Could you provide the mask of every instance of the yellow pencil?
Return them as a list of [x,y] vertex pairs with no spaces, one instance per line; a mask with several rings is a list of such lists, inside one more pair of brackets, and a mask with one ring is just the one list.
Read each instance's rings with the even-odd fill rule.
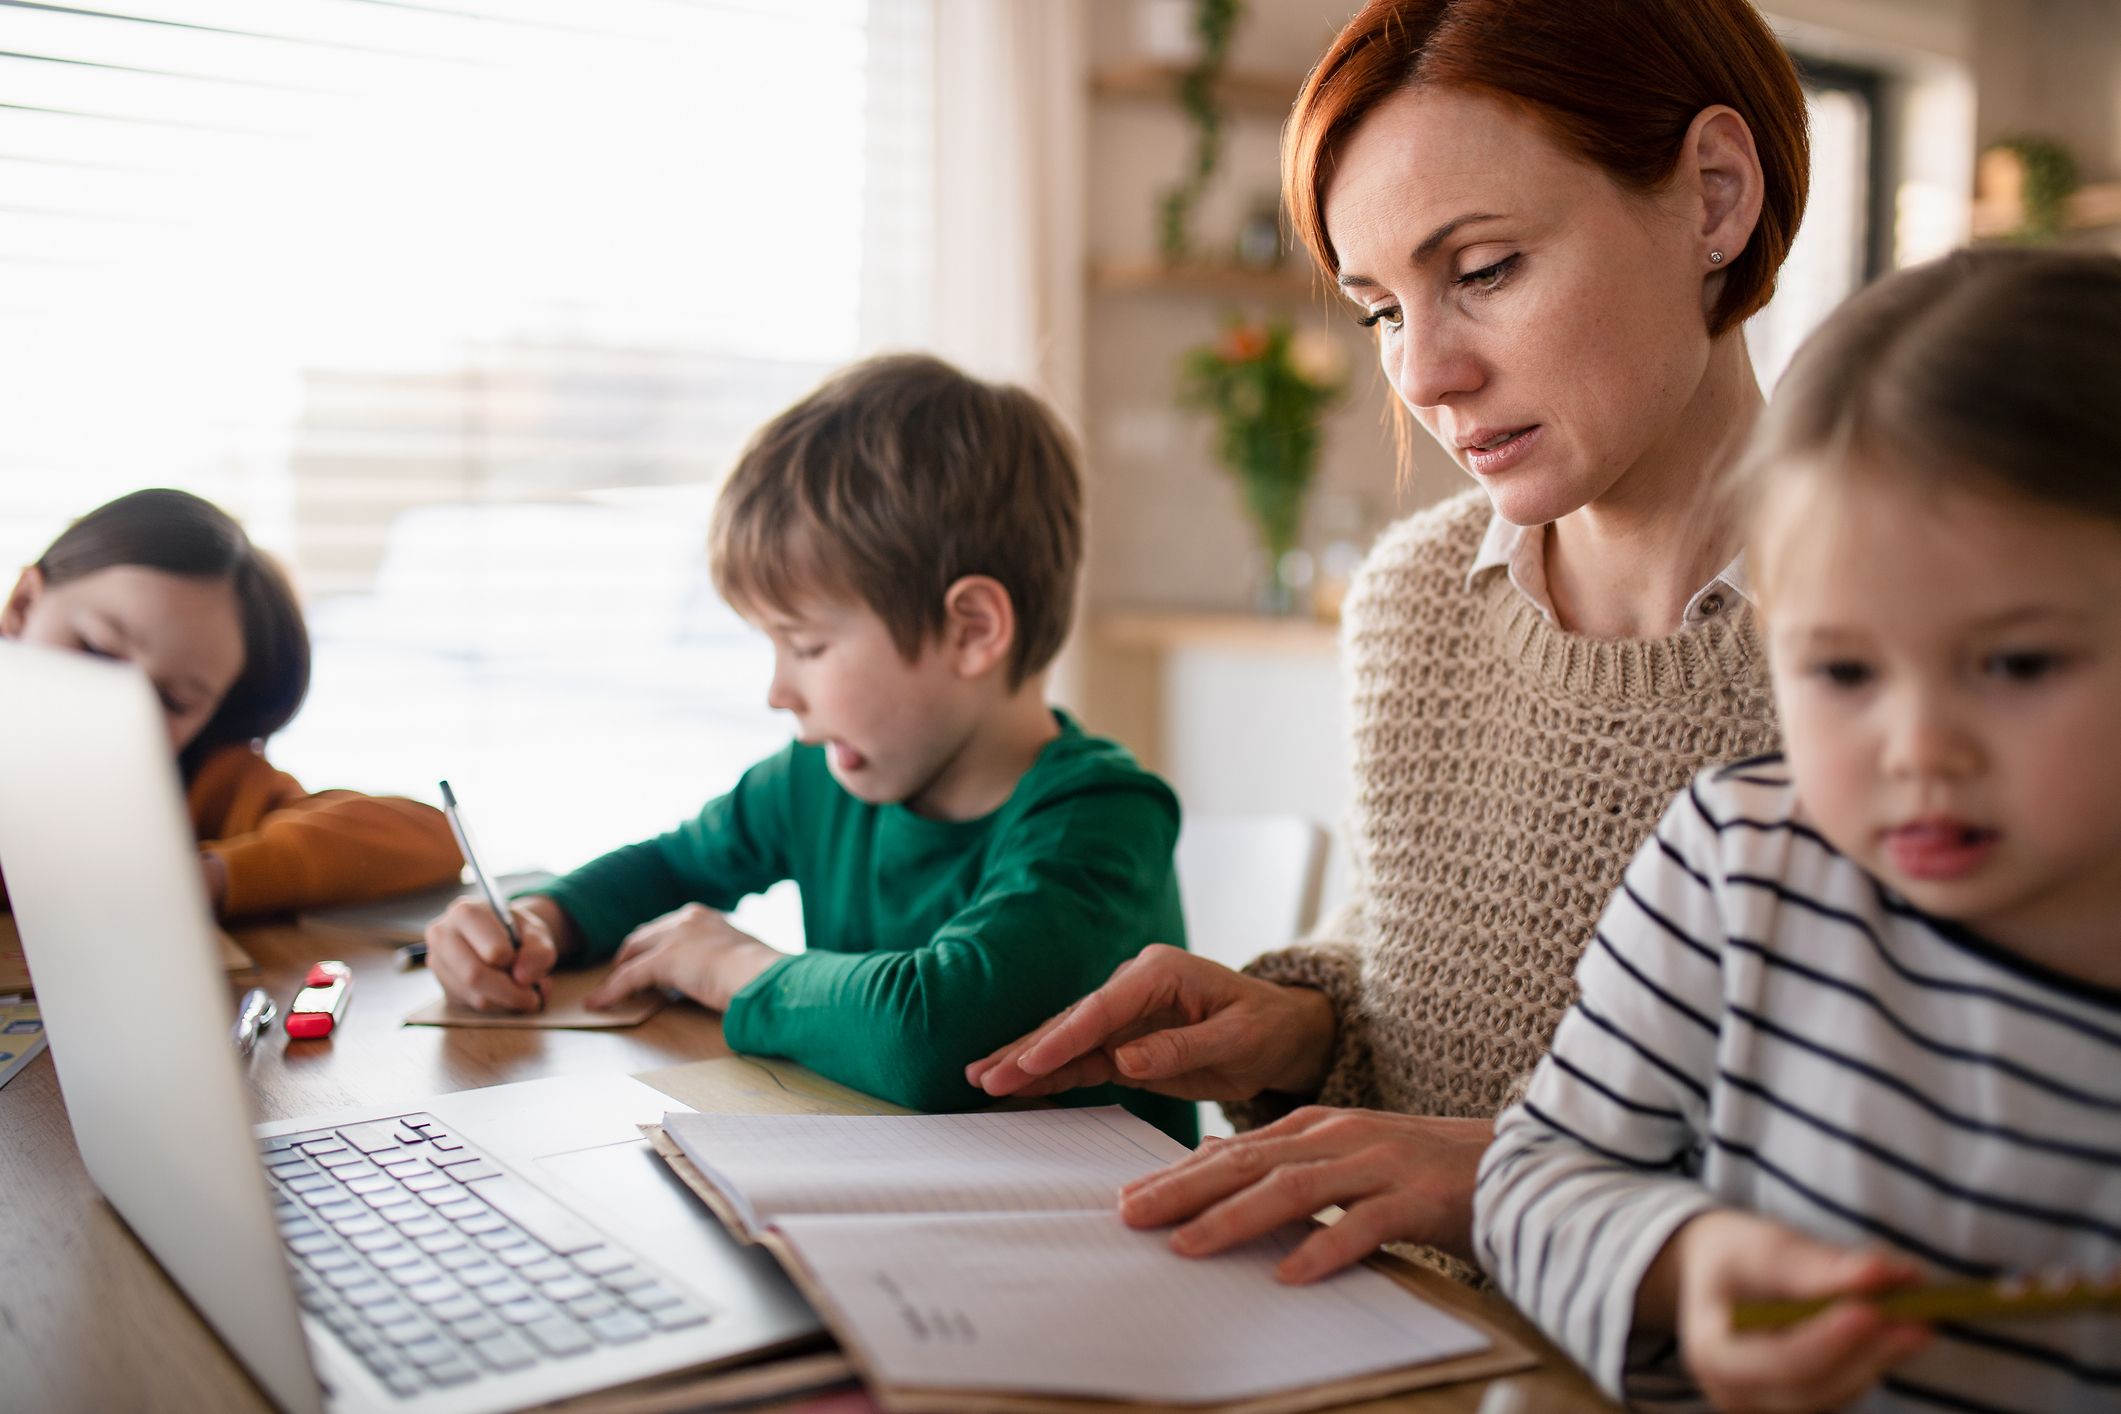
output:
[[[1885,1290],[1860,1299],[1896,1319],[1928,1323],[1940,1321],[2065,1311],[2100,1306],[2121,1307],[2121,1272],[2099,1278],[2072,1272],[2016,1275],[1985,1282],[1939,1283]],[[1739,1302],[1733,1310],[1733,1328],[1740,1331],[1777,1329],[1794,1325],[1847,1298],[1840,1296],[1807,1300]]]

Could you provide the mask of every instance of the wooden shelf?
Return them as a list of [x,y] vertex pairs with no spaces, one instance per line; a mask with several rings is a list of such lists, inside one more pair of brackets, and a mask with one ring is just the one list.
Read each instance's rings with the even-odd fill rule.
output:
[[[2064,231],[2092,230],[2121,225],[2121,181],[2087,184],[2070,196]],[[2024,213],[2017,204],[2009,202],[1977,201],[1972,208],[1971,233],[1978,238],[1998,238],[2012,235],[2022,223]]]
[[1198,262],[1171,265],[1154,258],[1135,259],[1105,259],[1092,262],[1089,277],[1092,290],[1105,293],[1172,293],[1287,301],[1323,298],[1324,291],[1305,267],[1285,266],[1267,271],[1229,264]]
[[[1288,115],[1302,86],[1304,76],[1225,70],[1216,87],[1224,106],[1231,112],[1282,119]],[[1178,83],[1186,71],[1184,66],[1147,61],[1137,61],[1102,67],[1092,74],[1092,93],[1098,96],[1160,102],[1175,101]]]
[[1182,647],[1283,654],[1332,655],[1337,651],[1338,626],[1303,615],[1275,616],[1226,612],[1153,609],[1128,609],[1103,612],[1093,618],[1093,633],[1100,642],[1113,647],[1163,652]]

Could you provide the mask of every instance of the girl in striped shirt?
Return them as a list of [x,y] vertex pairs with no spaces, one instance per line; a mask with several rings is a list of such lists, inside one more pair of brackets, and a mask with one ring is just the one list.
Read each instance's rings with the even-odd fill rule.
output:
[[[1865,1296],[1913,1281],[1978,1279],[2061,1266],[2101,1275],[2121,1267],[2121,416],[2121,259],[1998,251],[1966,253],[1888,278],[1851,300],[1812,338],[1782,382],[1740,479],[1787,753],[1705,772],[1677,798],[1634,861],[1578,970],[1579,999],[1482,1163],[1475,1245],[1493,1279],[1612,1394],[1641,1406],[2065,1411],[2121,1408],[2121,1316],[2112,1308],[1914,1324],[1889,1317]],[[1832,1298],[1819,1314],[1771,1331],[1733,1329],[1741,1302]]]

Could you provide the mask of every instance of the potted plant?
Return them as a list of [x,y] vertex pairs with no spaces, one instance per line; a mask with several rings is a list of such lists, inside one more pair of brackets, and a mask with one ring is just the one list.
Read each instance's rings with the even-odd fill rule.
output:
[[1193,25],[1199,53],[1180,75],[1177,87],[1178,103],[1194,122],[1196,139],[1192,160],[1184,177],[1165,192],[1158,207],[1158,248],[1166,264],[1176,265],[1187,258],[1191,250],[1190,223],[1192,210],[1221,161],[1223,108],[1216,87],[1222,74],[1233,34],[1242,13],[1241,0],[1193,0]]
[[1977,185],[1987,205],[2008,216],[2007,238],[2026,244],[2045,244],[2058,238],[2068,226],[2068,203],[2078,186],[2078,171],[2070,150],[2051,138],[2024,134],[2004,140],[1983,153],[1978,166]]
[[1215,342],[1192,349],[1182,356],[1179,389],[1180,405],[1214,414],[1218,460],[1236,479],[1262,551],[1259,605],[1268,612],[1285,613],[1293,607],[1294,595],[1289,576],[1301,533],[1306,498],[1317,469],[1324,415],[1346,391],[1348,361],[1324,331],[1295,336],[1288,322],[1232,317]]

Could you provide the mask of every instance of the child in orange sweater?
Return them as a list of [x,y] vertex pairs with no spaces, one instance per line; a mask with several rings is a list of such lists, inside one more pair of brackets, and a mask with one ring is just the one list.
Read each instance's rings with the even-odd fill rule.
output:
[[0,637],[130,662],[149,678],[164,706],[210,899],[224,919],[390,895],[455,879],[461,863],[443,815],[420,802],[333,790],[313,795],[262,756],[262,742],[292,719],[308,690],[310,641],[290,583],[229,515],[198,497],[174,490],[145,490],[112,501],[74,522],[18,580],[0,612]]

